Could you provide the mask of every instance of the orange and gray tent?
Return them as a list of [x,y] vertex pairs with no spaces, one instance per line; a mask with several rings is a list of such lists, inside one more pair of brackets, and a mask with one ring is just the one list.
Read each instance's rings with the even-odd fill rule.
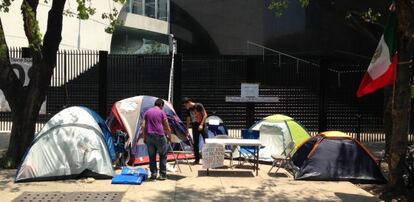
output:
[[367,149],[359,142],[351,137],[339,131],[328,131],[315,136],[303,143],[296,151],[292,158],[294,176],[296,180],[345,180],[361,182],[371,182],[384,183],[386,180],[381,172],[380,168],[371,152]]
[[[143,141],[141,127],[143,121],[143,117],[146,111],[152,107],[153,107],[157,97],[149,96],[136,96],[121,100],[115,103],[107,120],[107,123],[114,135],[118,130],[128,134],[128,140],[125,144],[125,148],[128,154],[129,159],[127,158],[131,164],[140,164],[149,162],[149,160],[146,146]],[[185,147],[192,148],[191,138],[185,126],[176,113],[171,103],[164,100],[165,104],[163,110],[166,114],[173,133],[175,135],[184,143]],[[167,158],[171,159],[172,155]]]

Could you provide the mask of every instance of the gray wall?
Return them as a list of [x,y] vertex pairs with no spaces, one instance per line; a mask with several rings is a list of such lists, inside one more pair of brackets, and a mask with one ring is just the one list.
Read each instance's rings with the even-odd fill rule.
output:
[[205,53],[204,48],[211,49],[217,49],[211,51],[211,53],[228,54],[246,54],[247,49],[246,42],[248,40],[263,44],[263,13],[264,7],[263,1],[259,0],[172,0],[172,9],[171,7],[172,21],[171,32],[180,40],[178,45],[179,51],[184,49],[179,47],[185,43],[194,44],[197,50],[193,52]]
[[347,19],[347,15],[349,11],[362,12],[372,7],[375,11],[381,11],[383,15],[378,22],[385,24],[387,14],[388,2],[372,0],[361,1],[355,0],[342,0],[312,1],[307,8],[302,8],[297,0],[289,0],[289,7],[281,17],[276,17],[274,11],[267,9],[267,5],[270,0],[172,0],[171,15],[171,31],[178,39],[178,48],[179,52],[194,54],[262,54],[262,49],[250,46],[248,53],[246,41],[251,41],[282,52],[300,55],[319,55],[330,54],[342,57],[352,58],[362,55],[369,59],[377,44],[382,31],[382,27],[367,23],[358,17]]

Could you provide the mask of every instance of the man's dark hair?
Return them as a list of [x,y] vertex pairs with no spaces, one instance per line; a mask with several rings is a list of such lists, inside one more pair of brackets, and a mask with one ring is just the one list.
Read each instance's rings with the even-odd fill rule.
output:
[[155,104],[154,105],[159,107],[163,107],[164,105],[164,101],[162,99],[158,98],[155,102]]
[[190,98],[186,97],[183,99],[183,103],[185,104],[191,102],[192,102],[194,101]]

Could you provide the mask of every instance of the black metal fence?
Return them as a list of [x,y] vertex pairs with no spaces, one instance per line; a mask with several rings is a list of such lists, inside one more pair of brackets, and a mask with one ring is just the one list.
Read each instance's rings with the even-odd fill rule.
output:
[[[289,57],[273,56],[207,56],[177,55],[175,59],[174,102],[178,113],[182,116],[184,109],[180,102],[183,97],[190,97],[204,104],[210,114],[214,113],[222,118],[228,127],[236,130],[247,127],[266,116],[274,114],[285,114],[293,117],[314,134],[322,127],[328,130],[342,130],[354,136],[358,134],[361,141],[379,141],[384,140],[382,118],[383,114],[383,96],[381,91],[360,99],[355,98],[355,92],[366,69],[368,63],[354,64],[327,62],[309,62]],[[152,95],[166,99],[168,95],[169,79],[169,74],[171,66],[171,57],[159,55],[107,55],[105,51],[60,51],[57,55],[57,65],[47,95],[47,114],[40,116],[38,128],[54,114],[67,106],[78,105],[87,106],[104,114],[108,113],[112,104],[121,99],[138,95]],[[260,96],[279,97],[281,101],[273,103],[243,103],[225,102],[225,96],[239,96],[241,82],[260,83]],[[8,112],[1,112],[0,117],[0,131],[11,130],[10,116]],[[22,57],[22,49],[10,49],[10,57]],[[413,123],[410,132],[414,132]],[[410,141],[414,139],[411,134]]]
[[[46,114],[40,114],[36,127],[36,131],[39,131],[48,120],[55,114],[67,106],[72,106],[76,105],[89,107],[96,110],[98,105],[98,80],[97,67],[99,63],[99,51],[77,50],[62,50],[57,53],[57,64],[51,79],[50,86],[47,93],[46,104]],[[12,125],[10,112],[0,112],[0,131],[10,131]],[[9,48],[9,56],[12,58],[21,58],[24,54],[28,54],[27,49],[15,48]]]

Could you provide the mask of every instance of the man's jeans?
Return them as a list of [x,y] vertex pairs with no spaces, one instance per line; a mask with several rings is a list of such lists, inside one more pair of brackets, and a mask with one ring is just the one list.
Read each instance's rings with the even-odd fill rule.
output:
[[202,136],[204,143],[207,136],[207,134],[205,132],[204,127],[202,131],[199,131],[198,129],[200,125],[200,124],[195,122],[193,123],[192,124],[192,129],[194,145],[193,145],[195,160],[197,163],[200,159],[199,147],[200,141],[200,135]]
[[159,167],[160,165],[160,175],[166,175],[166,171],[167,171],[166,167],[167,159],[168,147],[168,143],[167,139],[164,135],[162,136],[152,134],[148,134],[147,139],[147,143],[146,143],[148,150],[149,157],[150,163],[150,167],[151,175],[156,177],[157,173],[156,155],[158,152],[160,162]]

